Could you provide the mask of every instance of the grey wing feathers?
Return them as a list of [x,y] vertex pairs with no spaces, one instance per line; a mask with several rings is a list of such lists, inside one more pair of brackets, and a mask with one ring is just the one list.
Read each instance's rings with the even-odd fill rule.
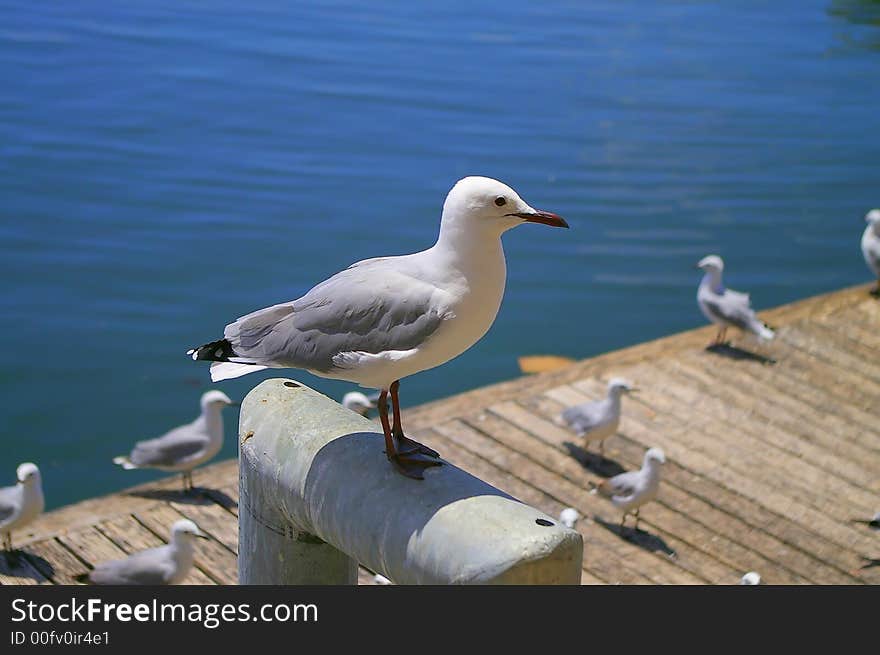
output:
[[207,444],[207,438],[203,435],[194,431],[188,426],[182,426],[158,438],[137,442],[128,459],[136,466],[174,466],[187,458],[198,454]]
[[607,480],[604,483],[608,495],[615,496],[625,496],[632,495],[635,491],[638,481],[638,471],[622,473]]
[[437,288],[418,279],[415,269],[411,274],[402,271],[400,266],[385,266],[388,257],[358,263],[319,284],[298,300],[251,313],[226,327],[225,336],[239,357],[230,360],[250,363],[278,365],[322,371],[327,371],[338,367],[336,356],[346,352],[377,353],[392,350],[409,350],[419,345],[438,328],[447,315],[438,308]]
[[594,401],[570,407],[563,411],[562,416],[564,421],[577,430],[585,432],[588,431],[599,424],[601,420],[601,402]]
[[732,291],[728,289],[721,295],[705,299],[705,303],[711,312],[725,321],[743,330],[748,330],[756,318],[754,310],[751,308],[748,294]]
[[89,579],[92,583],[102,585],[163,585],[168,584],[172,577],[174,568],[170,558],[161,556],[159,549],[151,549],[133,555],[125,559],[105,562],[98,565],[89,575]]

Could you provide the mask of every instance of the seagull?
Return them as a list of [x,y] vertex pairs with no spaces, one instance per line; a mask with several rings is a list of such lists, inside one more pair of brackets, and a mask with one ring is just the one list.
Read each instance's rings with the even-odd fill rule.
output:
[[854,523],[866,525],[876,530],[880,528],[880,511],[876,512],[871,519],[851,519],[851,522]]
[[364,394],[360,392],[355,391],[346,393],[343,397],[342,404],[344,407],[362,416],[366,416],[370,410],[376,408],[376,403],[372,401]]
[[575,508],[567,507],[560,511],[559,521],[568,528],[573,529],[580,517],[579,513]]
[[23,528],[43,512],[45,505],[40,472],[35,464],[28,462],[19,465],[16,472],[17,484],[8,487],[0,488],[0,534],[3,538],[3,550],[8,554],[13,551],[12,534],[14,530]]
[[612,503],[624,512],[620,525],[622,530],[628,514],[634,512],[636,521],[634,530],[638,530],[639,516],[640,507],[656,497],[659,488],[661,467],[665,462],[665,456],[662,450],[658,448],[651,448],[645,453],[641,470],[622,473],[605,480],[598,485],[593,485],[592,493],[597,493],[610,498]]
[[741,585],[759,585],[761,581],[761,576],[757,572],[751,571],[743,575],[739,583]]
[[592,401],[570,407],[563,411],[561,415],[562,420],[575,430],[577,435],[584,438],[587,446],[593,441],[599,441],[600,452],[604,455],[604,440],[615,434],[619,425],[621,410],[621,394],[637,391],[629,381],[619,378],[614,378],[609,381],[606,398],[600,400]]
[[99,563],[93,570],[75,578],[79,582],[100,585],[169,585],[178,584],[187,577],[193,565],[194,559],[194,538],[209,539],[192,520],[180,519],[173,524],[169,543],[164,545],[135,553],[123,559]]
[[200,401],[201,413],[193,422],[176,428],[157,438],[137,442],[134,448],[128,456],[117,456],[112,461],[127,470],[149,468],[182,473],[184,492],[193,489],[192,470],[215,456],[222,449],[224,430],[222,412],[224,406],[233,404],[226,394],[217,390],[212,390],[203,394]]
[[[506,264],[501,241],[502,233],[526,222],[558,227],[569,227],[559,215],[531,207],[513,189],[499,181],[484,177],[465,177],[456,183],[444,201],[438,239],[432,247],[414,254],[368,259],[354,264],[312,288],[301,298],[255,311],[226,326],[223,338],[188,351],[194,360],[210,360],[213,381],[236,377],[267,368],[300,368],[325,378],[341,379],[380,391],[378,408],[384,434],[386,456],[403,475],[421,480],[425,469],[443,464],[437,452],[405,436],[401,422],[399,396],[400,379],[451,361],[476,343],[489,330],[500,308],[506,281]],[[387,400],[390,394],[394,425],[389,422]]]
[[757,318],[750,302],[749,294],[725,288],[722,282],[723,261],[718,255],[708,255],[698,262],[697,267],[706,271],[698,287],[697,300],[702,313],[712,322],[720,326],[715,341],[710,345],[720,345],[723,341],[728,327],[733,326],[756,335],[763,341],[774,339],[775,333]]
[[865,220],[868,224],[865,229],[861,241],[861,249],[866,262],[870,270],[874,273],[877,278],[877,286],[872,293],[875,295],[880,295],[880,209],[873,209],[866,214]]

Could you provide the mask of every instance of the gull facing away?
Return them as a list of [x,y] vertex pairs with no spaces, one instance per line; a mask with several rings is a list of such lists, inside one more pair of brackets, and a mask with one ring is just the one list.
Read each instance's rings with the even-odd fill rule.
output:
[[869,268],[877,278],[877,285],[872,293],[875,295],[880,295],[880,209],[873,209],[866,214],[865,220],[868,224],[865,229],[861,241],[861,249],[865,260]]
[[346,408],[362,416],[366,416],[370,410],[377,407],[376,403],[372,401],[364,394],[360,392],[354,391],[345,394],[341,404]]
[[726,288],[722,283],[723,261],[718,255],[708,255],[696,265],[705,272],[698,288],[697,299],[699,307],[707,319],[720,326],[715,340],[711,345],[722,345],[728,327],[736,327],[745,332],[754,334],[762,341],[772,340],[776,334],[758,319],[751,305],[749,294]]
[[128,470],[149,468],[182,473],[184,492],[193,489],[192,470],[215,456],[222,449],[224,430],[222,414],[223,407],[233,404],[226,394],[217,390],[212,390],[203,394],[200,401],[201,413],[193,422],[176,428],[157,438],[137,442],[134,448],[128,456],[118,456],[113,459],[114,463]]
[[[210,360],[212,380],[217,381],[268,368],[300,368],[326,378],[345,380],[379,390],[378,408],[385,438],[385,454],[402,474],[421,480],[426,468],[443,464],[437,452],[406,437],[401,423],[399,395],[400,379],[447,362],[474,345],[490,329],[500,307],[506,283],[506,264],[500,236],[507,230],[527,222],[559,227],[569,227],[559,215],[532,208],[509,186],[487,177],[466,177],[455,184],[444,201],[438,239],[431,248],[409,255],[376,258],[360,261],[315,286],[301,298],[252,312],[226,326],[223,338],[188,351],[194,360]],[[387,399],[390,394],[394,425],[389,422]]]
[[584,438],[587,447],[590,442],[598,441],[600,451],[604,456],[604,440],[615,434],[619,426],[621,411],[621,394],[637,391],[629,381],[619,378],[612,378],[608,385],[606,398],[588,402],[570,407],[564,410],[561,415],[562,420],[572,428],[580,437]]
[[187,577],[193,565],[195,552],[194,540],[208,538],[192,520],[182,519],[173,523],[169,543],[164,545],[135,553],[125,558],[100,563],[91,571],[75,578],[80,582],[97,585],[171,585],[180,583]]
[[761,581],[761,576],[757,572],[751,571],[743,575],[739,583],[741,585],[759,585]]
[[593,485],[592,493],[598,493],[611,499],[612,503],[623,511],[623,516],[620,524],[621,530],[629,513],[634,513],[636,520],[634,530],[638,530],[640,506],[656,498],[659,488],[661,467],[666,462],[664,452],[658,448],[651,448],[645,453],[641,470],[622,473],[605,480],[598,485]]
[[28,462],[18,465],[16,473],[17,483],[12,486],[0,488],[0,534],[3,538],[3,550],[10,554],[13,550],[12,534],[14,530],[23,528],[43,512],[45,504],[42,488],[40,471],[35,464]]

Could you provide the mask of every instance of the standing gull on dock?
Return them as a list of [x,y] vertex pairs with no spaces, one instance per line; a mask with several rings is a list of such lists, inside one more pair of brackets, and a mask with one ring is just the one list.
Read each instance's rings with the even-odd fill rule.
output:
[[868,224],[865,229],[861,241],[861,249],[866,263],[877,279],[877,286],[872,292],[873,295],[880,295],[880,209],[873,209],[866,214],[865,220]]
[[637,391],[629,382],[620,378],[612,378],[608,385],[606,398],[588,402],[570,407],[563,411],[561,415],[562,420],[572,428],[578,435],[584,439],[587,447],[590,442],[598,441],[600,453],[604,454],[604,440],[615,434],[619,426],[621,411],[621,394]]
[[743,331],[755,334],[761,340],[771,340],[775,336],[774,332],[759,320],[751,306],[749,294],[725,288],[722,282],[723,261],[718,255],[710,255],[703,258],[696,266],[706,272],[698,286],[697,300],[702,313],[712,322],[720,327],[713,345],[722,345],[728,327],[733,326]]
[[40,471],[35,464],[29,462],[18,465],[16,473],[17,484],[8,487],[0,488],[0,534],[3,538],[3,550],[9,555],[13,550],[12,534],[14,530],[23,528],[43,512],[45,504],[42,488]]
[[223,407],[233,404],[226,394],[217,390],[212,390],[203,394],[200,401],[201,413],[193,422],[176,428],[157,438],[137,442],[134,448],[128,456],[118,456],[112,461],[127,470],[149,468],[182,473],[184,491],[193,489],[192,470],[215,456],[220,450],[223,444],[224,430],[222,414]]
[[171,585],[180,583],[187,577],[193,565],[195,552],[194,540],[208,538],[192,520],[180,519],[173,524],[169,543],[161,546],[135,553],[123,559],[99,563],[91,572],[77,576],[77,581],[97,585]]
[[620,527],[623,528],[627,515],[633,511],[636,519],[634,530],[638,530],[640,506],[656,498],[659,488],[661,467],[666,462],[664,452],[658,448],[651,448],[645,453],[641,470],[622,473],[593,486],[591,493],[598,493],[611,499],[612,503],[623,511]]
[[[506,282],[506,264],[501,241],[503,232],[527,222],[559,227],[569,227],[559,215],[531,208],[514,190],[499,181],[483,177],[467,177],[457,182],[445,199],[437,242],[426,250],[408,255],[362,260],[314,287],[301,298],[253,312],[226,326],[223,338],[188,351],[194,360],[212,360],[211,376],[216,381],[268,368],[301,368],[322,377],[345,380],[380,390],[378,408],[385,438],[385,454],[403,475],[422,480],[424,469],[442,464],[437,452],[406,437],[402,428],[398,393],[401,379],[449,361],[475,344],[490,329],[500,307]],[[387,396],[391,396],[393,426],[388,419]]]

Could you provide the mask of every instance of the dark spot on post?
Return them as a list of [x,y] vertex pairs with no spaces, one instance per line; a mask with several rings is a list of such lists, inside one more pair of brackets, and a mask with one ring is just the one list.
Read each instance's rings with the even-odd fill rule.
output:
[[298,387],[300,386],[296,383],[290,381],[286,381],[282,384],[284,384],[284,386],[294,388]]
[[546,519],[540,519],[540,518],[535,521],[538,525],[546,527],[554,526],[555,525],[553,522]]

